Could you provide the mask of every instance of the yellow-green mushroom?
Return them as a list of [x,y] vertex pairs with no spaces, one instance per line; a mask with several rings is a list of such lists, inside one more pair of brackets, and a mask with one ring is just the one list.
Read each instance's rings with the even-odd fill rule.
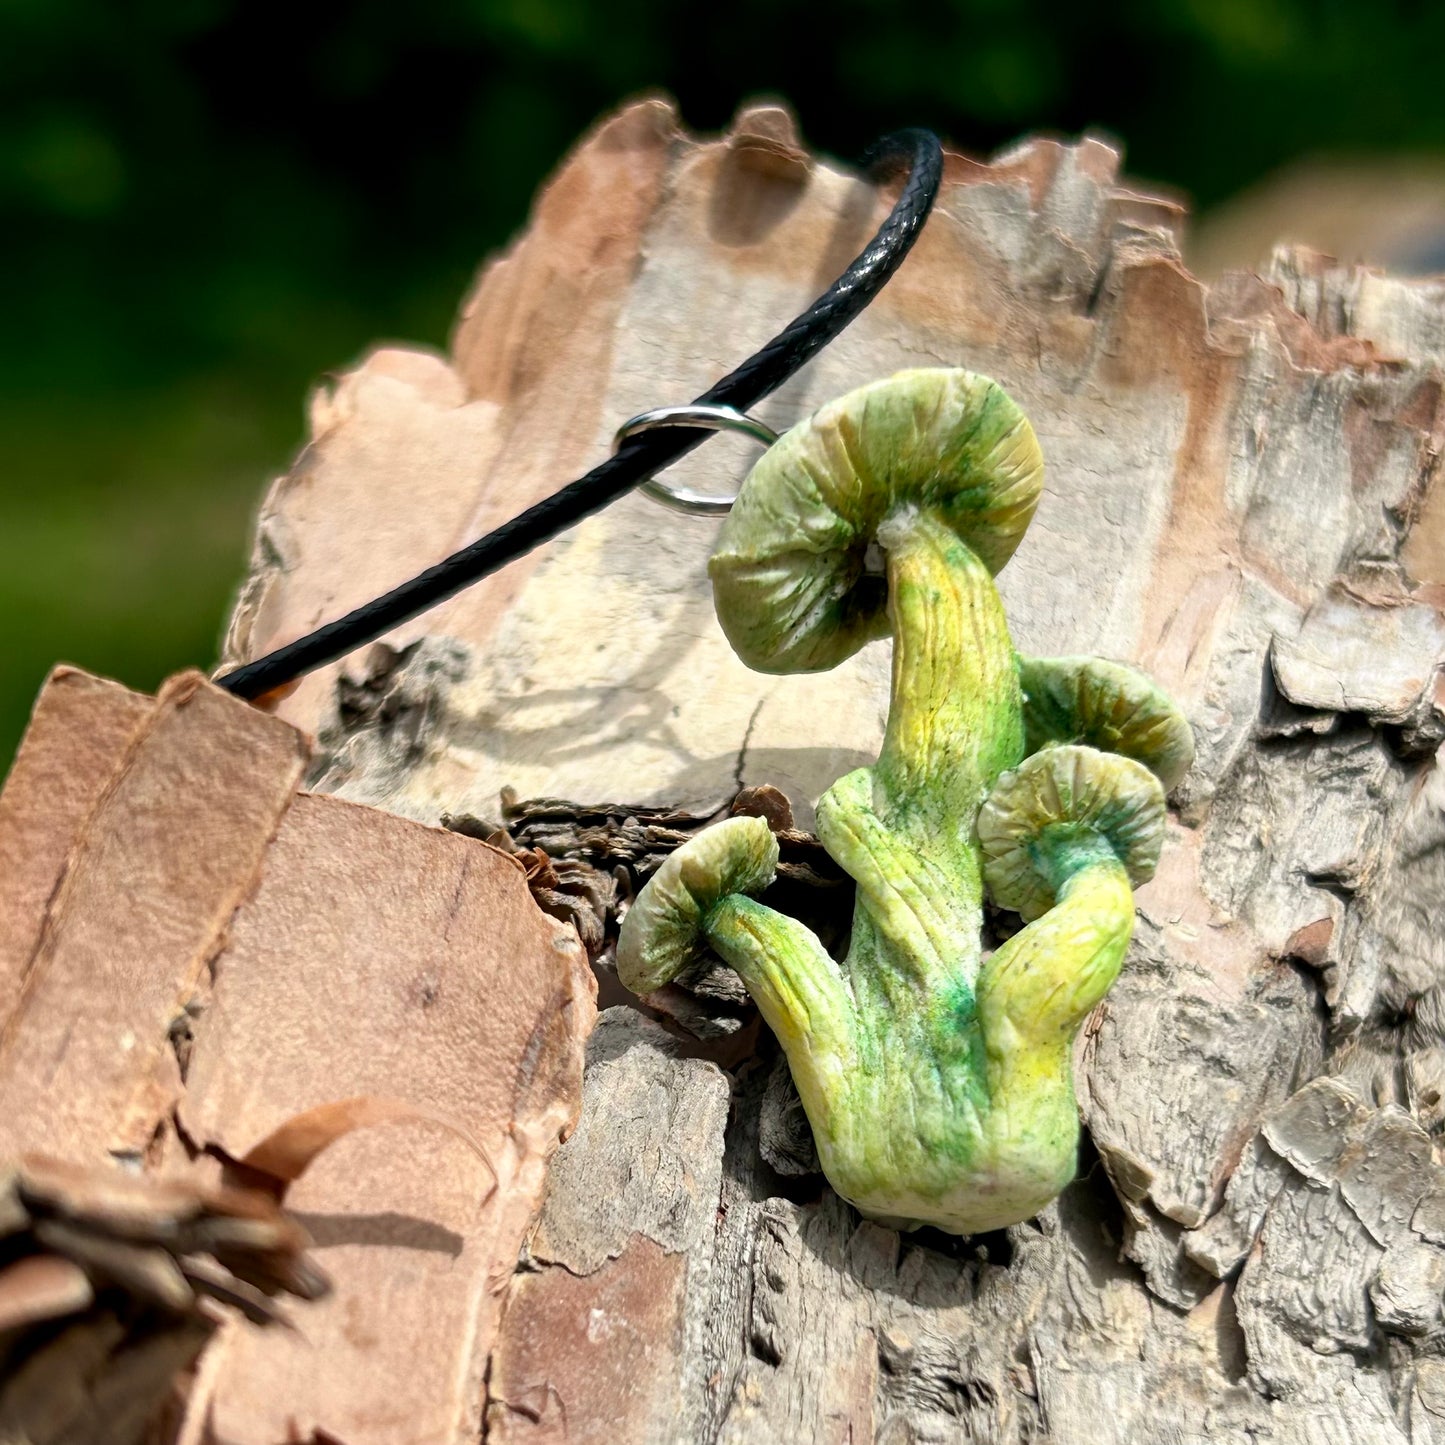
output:
[[1017,662],[1023,698],[1026,745],[1030,754],[1050,742],[1085,744],[1137,760],[1157,776],[1167,793],[1188,773],[1194,757],[1193,731],[1169,697],[1149,677],[1123,664],[1092,657],[1031,658],[1020,656]]
[[[1021,541],[1041,492],[1042,460],[1029,422],[995,382],[960,370],[915,370],[860,389],[828,405],[772,446],[751,473],[723,527],[710,567],[720,624],[742,660],[763,671],[790,672],[831,668],[874,637],[893,635],[890,713],[878,763],[842,777],[818,800],[818,831],[826,849],[858,884],[848,957],[837,963],[805,926],[757,902],[778,856],[764,821],[737,817],[705,831],[666,860],[624,920],[617,954],[621,981],[640,993],[660,987],[709,946],[737,970],[785,1050],[831,1184],[866,1215],[904,1228],[927,1224],[967,1234],[1030,1218],[1061,1190],[1075,1171],[1078,1127],[1069,1050],[1080,1023],[1118,975],[1133,923],[1132,885],[1151,875],[1163,833],[1164,789],[1189,764],[1189,729],[1167,698],[1133,670],[1091,659],[1027,660],[1015,656],[993,578]],[[985,884],[998,906],[1021,911],[1028,925],[988,958],[981,947]],[[882,578],[868,564],[876,546],[887,564]]]

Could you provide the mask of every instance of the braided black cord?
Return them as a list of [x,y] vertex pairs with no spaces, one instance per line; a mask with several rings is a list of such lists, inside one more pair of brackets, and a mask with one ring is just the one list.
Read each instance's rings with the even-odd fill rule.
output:
[[[310,634],[217,679],[217,685],[245,698],[256,698],[352,651],[512,561],[608,503],[704,442],[712,433],[680,428],[638,434],[592,471],[476,541],[389,592]],[[942,176],[942,151],[937,137],[923,129],[906,129],[887,136],[872,147],[860,164],[877,171],[906,159],[910,172],[897,203],[868,245],[825,293],[765,346],[695,400],[700,404],[729,405],[743,411],[776,389],[846,327],[869,304],[909,252],[931,210]]]

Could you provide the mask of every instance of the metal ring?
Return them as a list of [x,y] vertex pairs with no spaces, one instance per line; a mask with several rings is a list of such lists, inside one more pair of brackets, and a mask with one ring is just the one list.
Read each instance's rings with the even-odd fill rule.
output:
[[[770,446],[778,440],[779,434],[765,424],[728,405],[691,404],[680,406],[654,408],[634,416],[617,429],[613,441],[614,454],[628,438],[648,431],[681,426],[716,431],[729,430],[739,432]],[[737,498],[701,494],[684,488],[671,486],[655,476],[641,482],[638,489],[652,499],[676,510],[695,515],[725,515]]]

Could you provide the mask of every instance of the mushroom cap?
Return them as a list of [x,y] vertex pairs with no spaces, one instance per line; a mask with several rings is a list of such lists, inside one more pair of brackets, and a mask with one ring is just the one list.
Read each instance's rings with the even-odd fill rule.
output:
[[1135,759],[1150,769],[1169,792],[1188,772],[1194,757],[1194,735],[1181,710],[1152,679],[1128,665],[1088,656],[1037,658],[1018,657],[1027,748],[1032,753],[1050,743],[1079,743]]
[[977,831],[983,854],[983,875],[994,902],[1031,921],[1051,909],[1064,882],[1077,868],[1098,859],[1103,844],[1124,867],[1133,886],[1148,880],[1157,866],[1164,834],[1165,798],[1161,783],[1149,769],[1134,759],[1080,745],[1049,746],[1000,778],[979,813]]
[[995,381],[959,369],[916,369],[864,386],[828,404],[772,445],[751,472],[724,523],[709,568],[718,618],[738,657],[757,670],[776,673],[825,670],[888,631],[886,583],[865,570],[866,551],[884,522],[910,508],[927,509],[957,533],[995,575],[1011,557],[1031,519],[1042,489],[1042,460],[1036,437],[1022,412]]
[[633,993],[646,994],[674,979],[708,947],[705,932],[707,914],[723,899],[731,894],[759,892],[773,880],[779,855],[778,844],[765,818],[738,815],[707,828],[669,855],[644,887],[622,921],[616,955],[618,976]]

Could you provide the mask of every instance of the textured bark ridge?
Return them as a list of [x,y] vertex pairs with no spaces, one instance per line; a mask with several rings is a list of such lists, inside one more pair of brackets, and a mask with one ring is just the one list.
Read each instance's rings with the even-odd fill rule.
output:
[[[899,1235],[859,1220],[814,1175],[774,1173],[758,1153],[771,1056],[719,1068],[631,1012],[608,1013],[594,1041],[582,1129],[559,1156],[546,1209],[503,1325],[487,1417],[499,1439],[619,1438],[689,1440],[1445,1441],[1445,1168],[1445,789],[1436,753],[1445,734],[1445,509],[1442,293],[1293,251],[1206,288],[1181,263],[1178,208],[1122,184],[1112,150],[1088,141],[1027,143],[985,165],[956,157],[920,246],[875,306],[758,414],[783,428],[829,397],[908,365],[961,365],[997,378],[1031,417],[1046,457],[1046,497],[1000,587],[1021,652],[1112,656],[1144,667],[1187,709],[1198,743],[1122,979],[1084,1031],[1078,1069],[1089,1144],[1080,1180],[1036,1221],[982,1241]],[[250,659],[433,561],[602,458],[613,427],[639,409],[688,399],[812,298],[877,223],[888,197],[805,151],[777,110],[749,111],[722,142],[698,143],[655,101],[614,116],[581,144],[540,198],[528,233],[478,279],[448,357],[382,350],[315,399],[312,444],[264,505],[253,572],[232,624],[229,658]],[[887,690],[886,644],[817,677],[763,678],[737,663],[714,621],[705,568],[716,524],[677,518],[633,496],[365,653],[305,681],[278,710],[319,737],[316,786],[419,818],[496,811],[496,792],[659,803],[706,813],[747,783],[781,786],[806,829],[819,791],[878,752]],[[677,468],[693,487],[732,488],[752,458],[746,443],[719,439]]]

